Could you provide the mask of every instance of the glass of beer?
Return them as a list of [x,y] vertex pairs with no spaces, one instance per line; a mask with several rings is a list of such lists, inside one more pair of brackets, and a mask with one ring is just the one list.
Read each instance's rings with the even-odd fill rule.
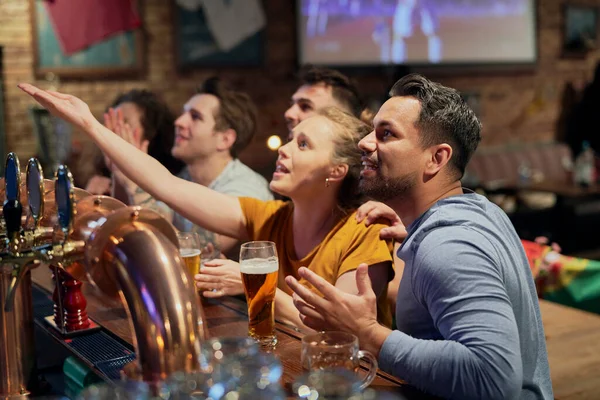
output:
[[195,232],[178,232],[177,234],[179,245],[180,255],[184,261],[188,270],[192,277],[199,273],[201,258],[201,250],[199,235]]
[[242,244],[240,251],[240,270],[248,306],[249,328],[249,335],[256,340],[263,349],[274,349],[277,343],[274,321],[274,302],[278,279],[278,272],[279,266],[277,252],[274,242],[266,241],[253,241]]
[[366,388],[375,378],[378,366],[377,360],[373,354],[367,351],[360,351],[359,346],[358,339],[355,335],[348,333],[336,331],[323,332],[307,335],[302,338],[301,357],[302,367],[307,371],[326,370],[333,372],[343,370],[358,374],[360,363],[360,359],[366,359],[370,365],[368,372],[362,380],[360,388],[362,390]]

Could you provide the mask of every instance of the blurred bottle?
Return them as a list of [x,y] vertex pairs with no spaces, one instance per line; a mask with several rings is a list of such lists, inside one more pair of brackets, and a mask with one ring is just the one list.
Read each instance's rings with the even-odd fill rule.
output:
[[530,184],[531,182],[532,174],[532,170],[528,162],[527,161],[523,161],[519,164],[518,171],[518,181],[519,185],[526,186]]
[[575,160],[574,177],[575,184],[579,185],[583,187],[588,187],[595,183],[596,176],[595,165],[595,154],[588,141],[584,141],[582,144],[582,150]]

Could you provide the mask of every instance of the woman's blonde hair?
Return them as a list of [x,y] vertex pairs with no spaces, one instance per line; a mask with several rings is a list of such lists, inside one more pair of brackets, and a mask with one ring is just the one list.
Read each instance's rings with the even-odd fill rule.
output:
[[360,176],[362,151],[358,147],[358,142],[372,131],[371,126],[357,118],[335,107],[327,107],[317,113],[329,120],[335,126],[334,151],[332,157],[332,161],[336,163],[348,165],[348,171],[342,183],[338,197],[338,205],[345,212],[355,209],[363,203],[363,199],[358,190],[358,184]]

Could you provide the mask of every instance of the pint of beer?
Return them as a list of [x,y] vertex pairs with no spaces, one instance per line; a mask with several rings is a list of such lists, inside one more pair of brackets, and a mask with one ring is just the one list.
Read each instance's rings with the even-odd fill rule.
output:
[[275,333],[274,310],[274,302],[277,285],[279,264],[274,242],[249,242],[242,245],[240,252],[240,269],[248,306],[249,328],[249,335],[258,341],[263,348],[274,348],[277,342]]
[[189,272],[193,276],[199,273],[201,258],[200,242],[199,235],[194,232],[178,232],[177,235],[179,243],[179,247],[180,255],[184,261]]
[[201,252],[199,249],[183,248],[180,251],[180,255],[184,261],[189,272],[193,276],[199,273],[201,258]]

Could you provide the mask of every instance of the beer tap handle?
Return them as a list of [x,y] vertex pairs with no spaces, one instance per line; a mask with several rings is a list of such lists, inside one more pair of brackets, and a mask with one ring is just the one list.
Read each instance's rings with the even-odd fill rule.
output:
[[67,242],[70,234],[72,233],[75,216],[75,206],[74,185],[73,178],[68,168],[64,165],[60,165],[57,170],[55,181],[55,201],[58,213],[58,222],[64,234],[63,244]]
[[20,190],[21,180],[19,158],[12,152],[7,155],[6,160],[4,179],[4,188],[6,199],[3,205],[3,215],[6,227],[7,237],[10,242],[10,252],[16,252],[18,235],[21,229],[22,206],[20,202]]
[[20,201],[20,185],[21,181],[19,161],[17,155],[11,152],[7,156],[5,170],[5,191],[6,199],[3,205],[3,217],[5,222],[8,242],[8,249],[11,256],[16,260],[13,264],[12,277],[8,290],[4,304],[5,311],[11,311],[14,305],[14,299],[17,289],[22,278],[28,270],[25,259],[19,259],[21,223],[21,218],[23,210]]
[[3,217],[5,221],[6,225],[6,229],[8,238],[13,241],[18,238],[21,228],[22,206],[16,198],[11,200],[6,200],[3,207]]

